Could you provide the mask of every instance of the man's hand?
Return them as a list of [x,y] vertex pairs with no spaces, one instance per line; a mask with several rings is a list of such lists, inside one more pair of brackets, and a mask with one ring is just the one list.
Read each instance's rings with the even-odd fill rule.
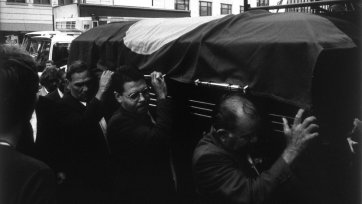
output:
[[165,82],[164,77],[161,72],[154,72],[156,71],[152,72],[150,76],[151,76],[151,83],[156,94],[158,99],[165,99],[167,95],[167,87]]
[[[355,149],[358,144],[359,143],[354,140],[358,139],[357,140],[361,138],[356,138],[356,136],[358,137],[361,137],[362,135],[362,121],[358,120],[360,119],[355,118],[353,122],[353,128],[349,137],[347,137],[347,141],[350,149],[352,153],[356,153]],[[354,135],[356,135],[355,137]]]
[[353,154],[356,153],[355,148],[355,146],[359,145],[357,144],[359,143],[351,139],[353,138],[349,137],[348,137],[347,140],[348,145],[350,149],[350,150]]
[[319,126],[315,124],[316,117],[312,116],[307,118],[302,122],[302,118],[304,111],[303,109],[300,109],[295,117],[293,124],[291,127],[288,125],[288,121],[283,117],[284,132],[287,141],[287,145],[282,155],[282,157],[288,164],[292,163],[295,159],[303,150],[307,145],[308,142],[319,135],[317,131]]
[[96,95],[96,98],[99,100],[101,100],[104,94],[107,90],[109,88],[113,73],[113,72],[108,70],[103,72],[100,78],[98,91]]

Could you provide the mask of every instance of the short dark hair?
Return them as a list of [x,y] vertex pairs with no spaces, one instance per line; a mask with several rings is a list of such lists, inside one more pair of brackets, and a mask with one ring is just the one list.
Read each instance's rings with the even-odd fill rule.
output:
[[215,109],[215,113],[213,119],[213,125],[215,129],[224,129],[229,131],[233,131],[236,127],[236,123],[237,115],[227,103],[230,100],[235,100],[242,105],[243,112],[251,119],[258,121],[259,121],[259,114],[254,104],[250,100],[240,93],[236,92],[232,92],[224,95],[221,98]]
[[144,76],[139,70],[136,66],[129,65],[125,65],[118,68],[113,75],[111,83],[112,90],[117,92],[121,94],[124,92],[124,84],[128,82],[135,81],[144,80]]
[[44,63],[52,63],[50,64],[54,65],[54,61],[52,60],[48,60]]
[[45,87],[47,88],[48,85],[54,83],[54,82],[58,83],[59,79],[59,75],[57,70],[53,68],[49,68],[51,69],[46,69],[42,74],[40,77],[40,84]]
[[0,113],[5,115],[7,125],[12,126],[20,122],[25,122],[30,119],[35,107],[36,97],[39,86],[39,78],[36,69],[36,63],[32,57],[24,51],[17,47],[5,45],[0,45],[0,86],[4,95],[0,96],[0,100],[2,100],[2,105],[6,106],[5,113]]
[[89,71],[89,74],[91,74],[91,73],[88,68],[88,67],[83,61],[79,60],[78,60],[74,62],[69,66],[69,67],[66,74],[66,78],[70,81],[72,80],[72,75],[75,73],[80,73],[85,71]]

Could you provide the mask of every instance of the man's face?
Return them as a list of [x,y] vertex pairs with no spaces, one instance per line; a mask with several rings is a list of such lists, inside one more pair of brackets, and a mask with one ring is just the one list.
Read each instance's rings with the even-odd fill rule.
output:
[[45,68],[48,69],[49,68],[53,68],[55,66],[53,64],[48,62],[48,63],[45,64]]
[[76,99],[82,102],[88,102],[91,97],[91,93],[93,92],[93,82],[91,77],[89,71],[82,71],[84,72],[77,73],[73,73],[71,77],[71,79],[68,83],[68,89],[69,89],[72,96]]
[[235,130],[229,132],[231,133],[228,147],[233,151],[237,152],[244,151],[250,151],[250,150],[257,141],[258,137],[257,136],[257,121],[254,120],[246,117],[238,117],[236,124],[237,124]]
[[248,115],[244,112],[242,104],[239,104],[239,101],[234,101],[230,100],[228,104],[231,110],[235,115],[235,122],[233,130],[224,130],[225,132],[221,131],[223,136],[221,140],[225,148],[233,152],[250,152],[250,150],[254,145],[257,141],[257,131],[259,123],[257,119],[253,119]]
[[133,113],[140,114],[146,113],[148,111],[149,91],[146,83],[144,79],[137,81],[126,82],[124,85],[124,90],[122,94],[117,94],[116,98],[123,108],[128,111]]
[[63,93],[65,92],[66,84],[66,73],[64,73],[66,72],[62,73],[60,80],[59,78],[58,89]]

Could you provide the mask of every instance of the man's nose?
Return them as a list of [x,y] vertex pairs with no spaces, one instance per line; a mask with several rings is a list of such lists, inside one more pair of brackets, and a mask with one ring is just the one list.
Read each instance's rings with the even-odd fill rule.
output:
[[82,90],[83,92],[87,92],[89,89],[89,87],[87,86],[83,86]]
[[139,102],[142,102],[146,100],[143,94],[141,92],[140,95]]

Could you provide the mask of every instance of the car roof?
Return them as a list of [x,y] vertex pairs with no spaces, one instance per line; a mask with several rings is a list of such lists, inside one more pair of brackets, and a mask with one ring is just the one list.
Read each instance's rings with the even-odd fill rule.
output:
[[64,43],[68,42],[70,43],[71,41],[75,39],[75,37],[66,35],[67,34],[56,34],[58,35],[50,36],[51,35],[43,36],[35,36],[31,38],[34,39],[50,39],[55,42],[66,42]]

